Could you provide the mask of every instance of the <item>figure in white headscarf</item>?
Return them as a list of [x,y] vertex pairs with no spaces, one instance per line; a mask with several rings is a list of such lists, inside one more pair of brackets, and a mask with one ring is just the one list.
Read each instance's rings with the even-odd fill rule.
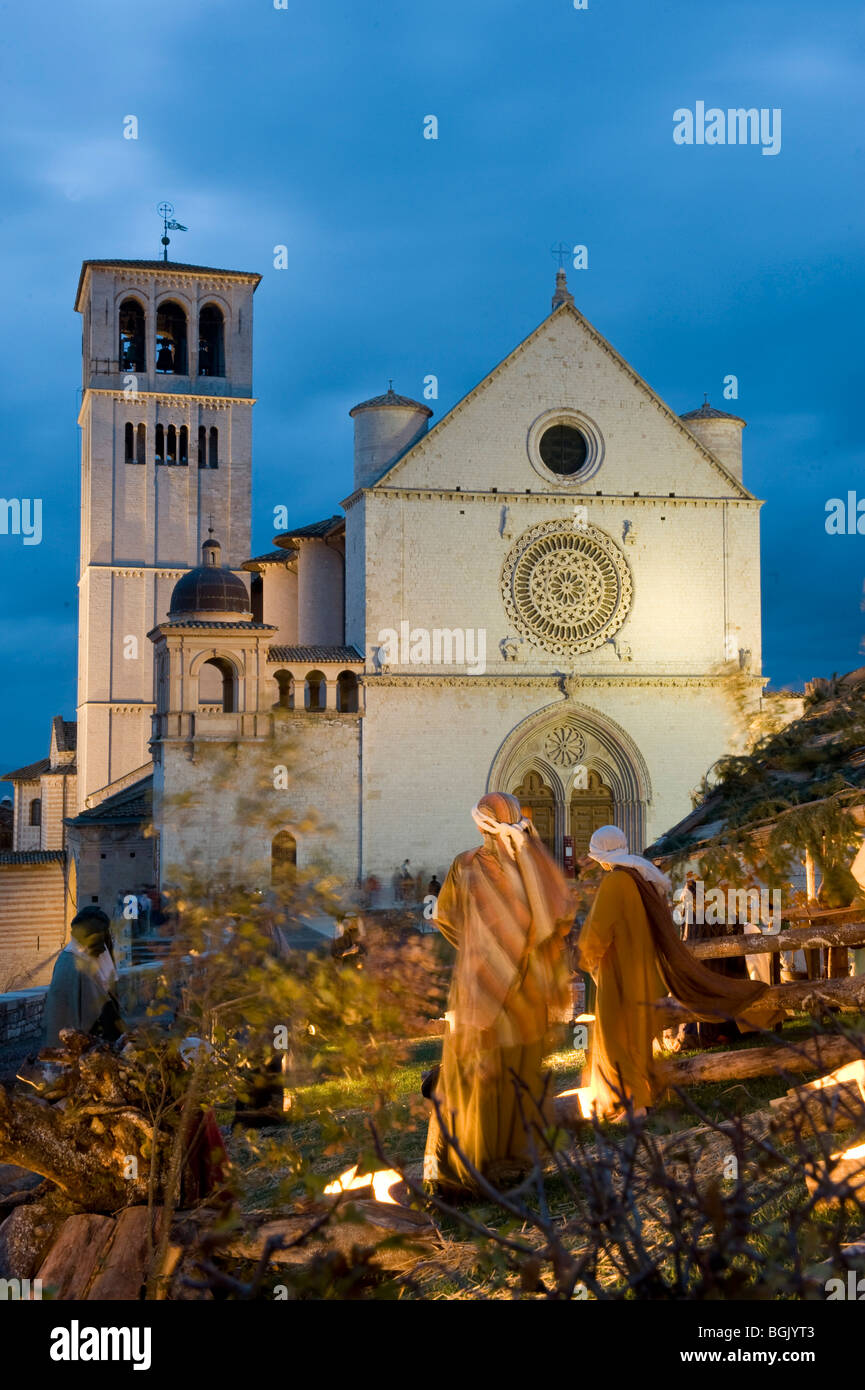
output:
[[601,1117],[621,1118],[629,1101],[637,1114],[643,1113],[653,1099],[652,1044],[657,1028],[652,1005],[668,991],[698,1017],[708,1021],[734,1018],[761,998],[766,986],[716,975],[693,956],[680,939],[667,901],[671,881],[645,857],[629,853],[626,837],[617,826],[604,826],[593,833],[587,853],[607,871],[580,935],[578,946],[580,968],[589,971],[598,984],[591,1079],[592,1103]]

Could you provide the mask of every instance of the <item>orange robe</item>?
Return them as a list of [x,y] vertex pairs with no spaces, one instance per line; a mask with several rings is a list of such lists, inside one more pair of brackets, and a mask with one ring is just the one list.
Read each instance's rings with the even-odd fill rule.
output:
[[[532,913],[520,875],[514,865],[483,848],[457,856],[437,899],[435,922],[441,932],[458,951],[449,1001],[449,1030],[444,1039],[441,1068],[435,1092],[445,1122],[468,1160],[479,1171],[494,1177],[497,1170],[525,1163],[529,1155],[527,1135],[514,1082],[514,1073],[529,1091],[520,1098],[527,1124],[552,1125],[552,1094],[543,1069],[550,1027],[570,1004],[563,944],[572,922],[573,906],[565,888],[555,883]],[[470,1189],[472,1174],[443,1140],[436,1114],[431,1115],[423,1170],[426,1179]]]
[[597,992],[590,1081],[592,1101],[601,1117],[608,1117],[623,1106],[620,1092],[631,1098],[636,1109],[650,1105],[653,1094],[652,1067],[653,1037],[657,1030],[650,1005],[665,995],[648,920],[637,885],[627,872],[613,870],[605,874],[579,938],[580,969],[589,971],[597,983]]

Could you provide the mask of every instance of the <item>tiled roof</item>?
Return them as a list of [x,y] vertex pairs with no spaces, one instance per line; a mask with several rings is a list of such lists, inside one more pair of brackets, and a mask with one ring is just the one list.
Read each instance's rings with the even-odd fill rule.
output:
[[28,782],[37,781],[43,773],[50,771],[50,762],[48,758],[43,758],[38,761],[2,775],[1,780],[7,780],[15,782]]
[[702,406],[678,417],[683,421],[702,419],[726,419],[736,421],[744,424],[742,417],[718,410],[712,406],[705,400]]
[[352,408],[349,413],[352,417],[356,412],[369,408],[394,407],[411,408],[425,412],[428,417],[433,414],[432,409],[413,399],[405,397],[396,393],[391,388],[385,393],[360,403]]
[[6,850],[0,851],[0,866],[7,865],[34,865],[64,862],[66,856],[65,851],[61,850],[35,851],[16,851]]
[[344,527],[345,519],[342,515],[335,515],[325,519],[296,528],[292,528],[277,534],[274,538],[275,543],[283,548],[294,539],[313,538],[322,538]]
[[276,627],[272,625],[243,620],[240,616],[236,622],[224,621],[212,621],[195,619],[169,620],[159,624],[160,630],[195,629],[239,629],[261,631],[277,631]]
[[246,570],[253,570],[264,565],[271,564],[280,564],[284,565],[289,562],[292,557],[290,550],[284,549],[278,549],[257,557],[252,557],[243,563],[241,567]]
[[68,825],[80,825],[134,823],[150,819],[152,812],[153,775],[150,775],[110,796],[96,806],[66,820]]
[[363,662],[363,655],[353,646],[274,646],[268,649],[268,662],[277,662],[332,663],[339,662],[353,664]]

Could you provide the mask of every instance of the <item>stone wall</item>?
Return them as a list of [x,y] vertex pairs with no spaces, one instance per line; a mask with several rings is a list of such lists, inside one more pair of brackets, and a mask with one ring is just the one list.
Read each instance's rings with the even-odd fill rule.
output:
[[[42,1028],[47,986],[0,994],[0,1047],[17,1043],[38,1043]],[[120,971],[118,977],[118,991],[121,1014],[126,1019],[133,1019],[144,1011],[154,996],[160,965],[159,961],[131,967]]]

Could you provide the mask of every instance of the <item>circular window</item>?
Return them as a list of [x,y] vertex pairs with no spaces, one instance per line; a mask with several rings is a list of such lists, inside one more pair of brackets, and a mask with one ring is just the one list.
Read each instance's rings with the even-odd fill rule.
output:
[[597,427],[587,416],[571,408],[560,408],[545,412],[535,420],[530,429],[527,440],[528,455],[535,470],[549,482],[570,487],[582,484],[599,469],[604,451],[603,439]]
[[588,652],[604,644],[621,628],[631,607],[632,577],[623,556],[605,533],[592,526],[576,531],[556,521],[535,526],[521,536],[509,553],[502,571],[502,594],[510,619],[521,634],[553,654],[572,655]]
[[539,452],[542,462],[554,473],[561,476],[571,476],[581,471],[585,464],[589,450],[587,442],[581,431],[567,424],[556,424],[545,430],[539,441]]

